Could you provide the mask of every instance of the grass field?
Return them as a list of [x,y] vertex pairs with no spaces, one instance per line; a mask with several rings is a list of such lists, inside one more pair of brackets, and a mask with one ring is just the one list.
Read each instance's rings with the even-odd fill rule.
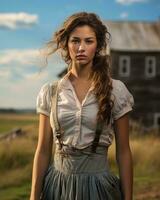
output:
[[6,133],[7,132],[15,128],[21,127],[22,129],[25,126],[35,124],[38,120],[38,119],[37,115],[29,114],[0,114],[0,134]]
[[[0,200],[28,200],[30,191],[31,183],[32,164],[35,150],[37,145],[38,125],[38,115],[20,114],[4,114],[0,116],[0,121],[3,123],[0,123],[0,135],[13,129],[18,127],[23,129],[26,133],[25,135],[10,141],[4,140],[0,140]],[[147,136],[135,136],[141,133],[135,134],[131,134],[130,141],[133,156],[134,166],[134,200],[156,200],[160,199],[160,161],[159,157],[160,151],[160,137],[151,134]],[[117,169],[115,159],[115,147],[114,142],[109,150],[109,160],[110,166],[114,173],[117,173]]]

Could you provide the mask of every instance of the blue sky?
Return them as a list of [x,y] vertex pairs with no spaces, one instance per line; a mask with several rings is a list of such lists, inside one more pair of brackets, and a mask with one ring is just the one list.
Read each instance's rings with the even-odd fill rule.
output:
[[40,72],[41,66],[43,65],[43,61],[39,54],[39,49],[43,47],[46,42],[50,39],[54,31],[61,25],[65,18],[75,12],[82,11],[95,12],[100,16],[102,20],[112,20],[117,21],[121,20],[144,21],[157,21],[160,17],[160,0],[89,0],[65,0],[55,1],[51,0],[41,1],[34,1],[29,0],[25,1],[19,0],[0,0],[0,36],[1,40],[0,47],[0,107],[5,108],[35,108],[36,104],[36,97],[40,88],[44,83],[52,81],[56,79],[56,75],[64,68],[65,64],[56,54],[50,61],[49,65]]

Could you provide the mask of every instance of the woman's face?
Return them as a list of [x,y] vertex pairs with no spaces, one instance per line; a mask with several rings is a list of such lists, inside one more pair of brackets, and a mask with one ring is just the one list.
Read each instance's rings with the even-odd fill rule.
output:
[[70,57],[73,63],[81,65],[86,65],[91,64],[92,66],[93,59],[95,55],[97,47],[97,42],[96,35],[94,31],[90,26],[86,25],[82,26],[80,26],[75,28],[71,33],[69,37],[68,44],[68,49]]

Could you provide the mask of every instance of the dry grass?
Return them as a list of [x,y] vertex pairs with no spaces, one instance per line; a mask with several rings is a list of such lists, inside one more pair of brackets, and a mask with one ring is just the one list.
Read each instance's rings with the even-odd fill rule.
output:
[[10,114],[6,113],[8,114],[3,113],[5,114],[0,114],[0,120],[13,120],[11,121],[16,120],[21,120],[19,121],[29,120],[38,120],[38,115],[27,113],[28,114],[23,113],[25,114],[16,114],[14,113]]
[[[130,145],[132,153],[134,166],[135,176],[137,176],[141,175],[141,176],[152,173],[153,174],[158,172],[160,168],[160,161],[159,157],[160,153],[160,138],[152,135],[150,135],[146,136],[148,137],[144,136],[137,138],[134,137],[130,139]],[[113,143],[109,150],[109,159],[111,166],[115,164],[115,143]]]

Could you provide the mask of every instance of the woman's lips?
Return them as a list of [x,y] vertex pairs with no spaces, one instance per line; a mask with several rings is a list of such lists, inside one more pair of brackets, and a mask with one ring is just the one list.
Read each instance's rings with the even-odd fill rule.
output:
[[79,59],[85,59],[87,57],[84,55],[77,55],[76,58]]

